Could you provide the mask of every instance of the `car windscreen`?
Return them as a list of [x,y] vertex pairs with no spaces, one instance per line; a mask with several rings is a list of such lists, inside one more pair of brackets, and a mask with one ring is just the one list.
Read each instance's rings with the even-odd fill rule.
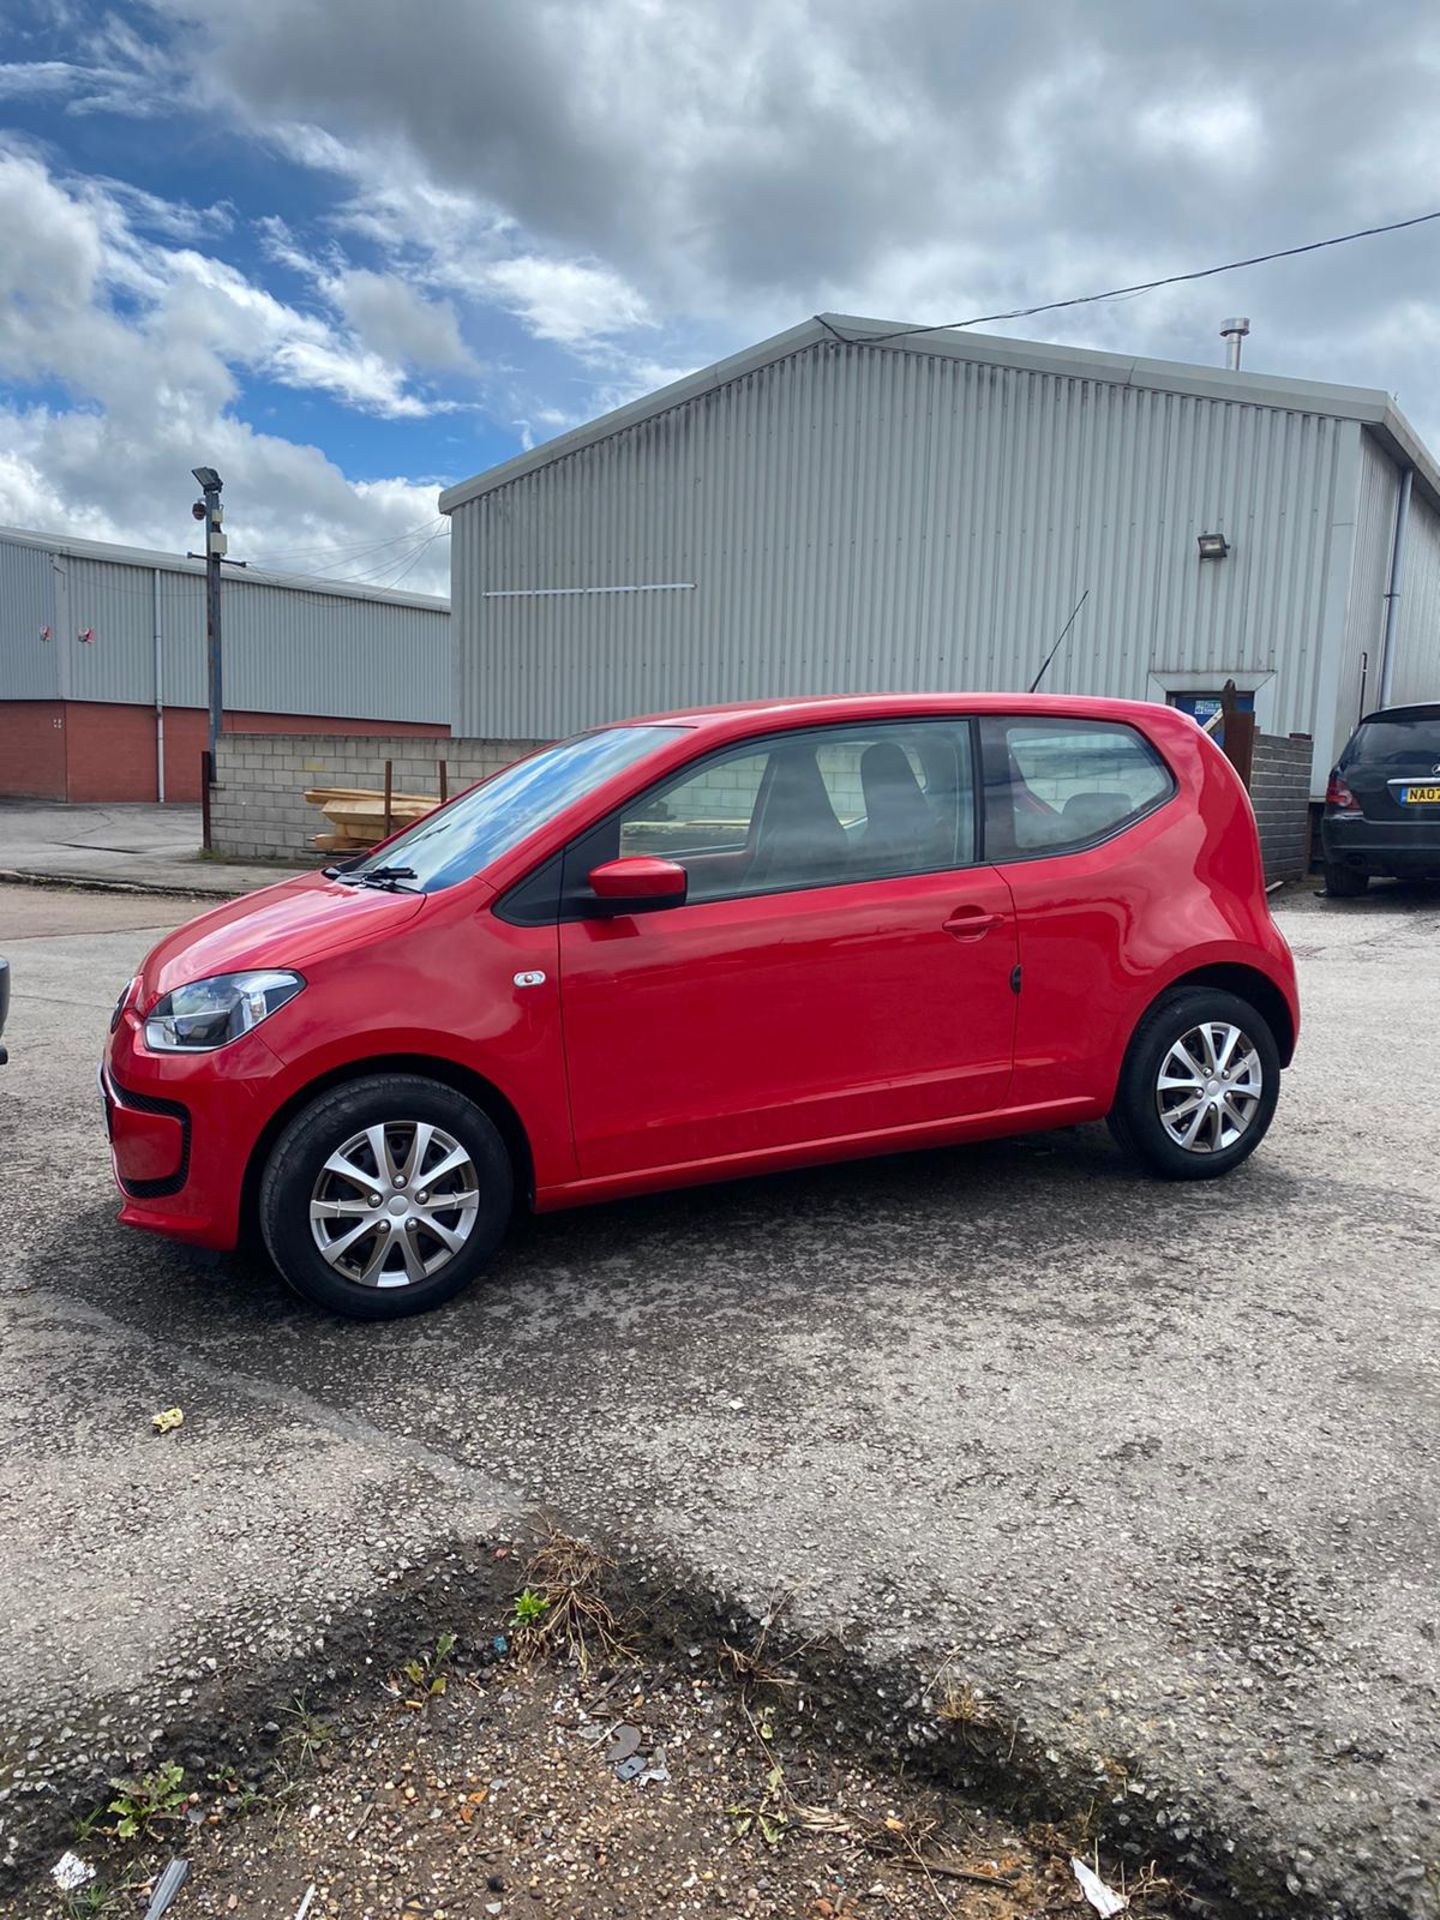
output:
[[674,738],[679,729],[660,726],[620,726],[573,737],[519,761],[434,814],[426,817],[363,860],[346,866],[340,878],[363,884],[370,875],[381,885],[392,877],[395,886],[433,893],[475,875],[577,799]]
[[1340,764],[1344,767],[1383,765],[1415,770],[1411,763],[1423,761],[1428,772],[1440,761],[1440,712],[1428,715],[1371,719],[1362,724],[1346,748]]

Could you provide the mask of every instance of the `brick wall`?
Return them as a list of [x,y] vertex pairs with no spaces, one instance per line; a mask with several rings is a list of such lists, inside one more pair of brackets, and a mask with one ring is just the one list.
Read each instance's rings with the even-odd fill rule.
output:
[[1265,877],[1268,881],[1301,878],[1309,868],[1309,800],[1313,742],[1309,736],[1279,736],[1256,732],[1250,780],[1250,794],[1260,832]]
[[70,702],[64,706],[64,730],[66,742],[66,801],[74,804],[154,800],[156,783],[155,718],[153,708],[129,703]]
[[447,762],[450,795],[497,771],[539,742],[437,738],[426,743],[404,736],[233,734],[220,737],[216,784],[211,795],[211,839],[214,852],[239,859],[276,858],[299,862],[326,858],[314,852],[312,837],[329,826],[323,815],[302,798],[309,787],[338,786],[382,788],[386,758],[392,761],[394,791],[439,795],[438,758]]
[[[152,706],[130,702],[0,701],[0,796],[75,803],[152,802],[157,799],[155,717]],[[308,735],[337,732],[428,740],[449,737],[444,724],[392,723],[318,716],[226,711],[226,728],[242,734],[277,732]],[[200,754],[209,733],[205,710],[167,706],[165,710],[165,797],[168,802],[197,803],[200,797]]]
[[66,738],[64,728],[64,705],[58,701],[0,701],[0,796],[60,802],[66,798]]
[[[246,735],[257,732],[308,735],[339,733],[404,738],[408,741],[448,737],[448,728],[442,723],[395,723],[327,716],[227,711],[224,717],[226,731]],[[165,769],[167,801],[196,803],[200,800],[200,754],[208,738],[208,715],[204,709],[166,708]]]

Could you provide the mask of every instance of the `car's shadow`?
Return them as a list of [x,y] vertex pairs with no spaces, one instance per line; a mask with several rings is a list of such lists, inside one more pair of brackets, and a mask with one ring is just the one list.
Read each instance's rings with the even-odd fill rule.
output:
[[1127,1300],[1153,1242],[1158,1286],[1171,1266],[1161,1249],[1218,1236],[1258,1232],[1295,1199],[1300,1183],[1264,1150],[1224,1183],[1171,1184],[1150,1179],[1125,1160],[1099,1125],[994,1142],[852,1162],[654,1195],[542,1216],[519,1215],[490,1272],[460,1298],[430,1314],[382,1324],[341,1321],[291,1294],[263,1256],[248,1251],[211,1259],[117,1225],[108,1207],[81,1214],[75,1231],[40,1262],[48,1287],[95,1307],[134,1333],[187,1347],[267,1377],[320,1378],[326,1356],[340,1369],[449,1352],[527,1350],[540,1335],[563,1344],[579,1324],[597,1341],[660,1315],[702,1329],[709,1316],[839,1314],[900,1283],[953,1300],[958,1289],[977,1303],[1048,1291],[1059,1311],[1078,1274],[1088,1295],[1109,1264]]
[[1284,904],[1303,911],[1315,910],[1346,915],[1400,915],[1440,911],[1440,880],[1374,878],[1365,893],[1352,898],[1337,898],[1328,894],[1315,875],[1306,882],[1298,884],[1284,896]]

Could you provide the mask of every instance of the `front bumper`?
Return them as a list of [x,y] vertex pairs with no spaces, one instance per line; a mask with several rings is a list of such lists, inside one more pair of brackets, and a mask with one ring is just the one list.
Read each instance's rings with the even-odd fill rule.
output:
[[181,1102],[162,1100],[119,1085],[101,1065],[96,1072],[104,1108],[114,1174],[122,1193],[132,1198],[164,1198],[179,1192],[187,1182],[191,1139],[191,1113]]
[[127,1009],[111,1033],[97,1079],[104,1108],[114,1176],[122,1198],[120,1222],[209,1248],[230,1249],[238,1242],[246,1171],[269,1108],[260,1091],[276,1072],[278,1063],[256,1033],[214,1054],[163,1056],[149,1052],[141,1042],[137,1018]]
[[1321,834],[1325,861],[1377,874],[1440,876],[1440,818],[1433,817],[1413,820],[1378,821],[1363,817],[1326,816],[1322,817]]

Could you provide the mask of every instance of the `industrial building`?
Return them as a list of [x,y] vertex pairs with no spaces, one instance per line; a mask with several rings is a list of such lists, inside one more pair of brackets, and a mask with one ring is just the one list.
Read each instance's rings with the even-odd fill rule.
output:
[[[58,801],[197,800],[207,721],[204,561],[107,544],[0,528],[0,794]],[[225,727],[235,733],[449,735],[453,699],[448,604],[438,598],[250,569],[227,568],[223,585]]]
[[1025,689],[1083,596],[1084,604],[1045,679],[1046,689],[1178,702],[1202,713],[1231,679],[1268,735],[1312,735],[1311,794],[1321,795],[1333,755],[1365,706],[1440,697],[1440,469],[1384,392],[950,332],[915,332],[876,321],[823,315],[449,489],[439,503],[451,517],[457,734],[544,738],[630,714],[703,702],[852,690]]

